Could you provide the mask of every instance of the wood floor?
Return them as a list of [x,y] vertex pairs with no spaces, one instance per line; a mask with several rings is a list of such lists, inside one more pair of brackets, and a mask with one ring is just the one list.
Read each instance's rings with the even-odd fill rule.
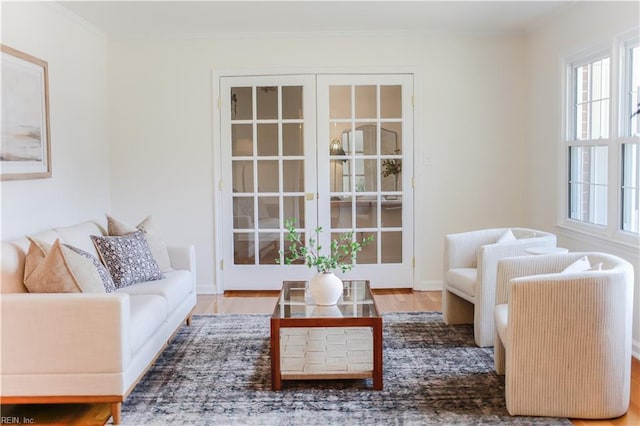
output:
[[[109,404],[77,404],[53,405],[0,406],[0,416],[20,419],[20,424],[29,423],[43,425],[102,425],[109,420]],[[278,292],[228,292],[224,295],[200,295],[194,314],[257,313],[271,314],[277,298]],[[409,290],[378,290],[374,292],[377,305],[381,312],[441,311],[441,292],[416,292]],[[580,420],[571,420],[575,426],[640,426],[640,361],[634,359],[632,363],[632,377],[630,409],[626,415],[615,419],[594,421]],[[4,419],[2,423],[8,423]]]

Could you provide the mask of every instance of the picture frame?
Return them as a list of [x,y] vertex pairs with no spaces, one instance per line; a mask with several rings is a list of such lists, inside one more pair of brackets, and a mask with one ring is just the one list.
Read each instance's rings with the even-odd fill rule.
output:
[[0,153],[0,180],[10,180],[48,178],[52,177],[49,109],[48,62],[2,44],[0,44],[2,85],[0,86],[2,111],[1,118]]

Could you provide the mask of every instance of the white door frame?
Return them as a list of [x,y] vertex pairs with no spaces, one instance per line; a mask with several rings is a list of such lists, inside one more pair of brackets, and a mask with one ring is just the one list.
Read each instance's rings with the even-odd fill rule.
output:
[[[223,222],[223,211],[217,206],[223,206],[223,188],[222,184],[223,168],[221,152],[222,152],[221,115],[221,77],[231,77],[299,75],[310,75],[319,76],[328,74],[371,75],[385,75],[406,74],[412,76],[413,82],[413,92],[417,91],[417,70],[413,67],[370,67],[356,68],[330,67],[328,68],[305,68],[237,70],[212,70],[212,109],[213,169],[212,174],[214,185],[214,193],[212,198],[213,224],[212,244],[214,256],[213,270],[214,286],[198,286],[198,294],[224,294],[223,275],[223,263],[224,257],[222,236]],[[412,92],[410,110],[412,126],[411,130],[413,156],[402,161],[411,162],[412,169],[415,162],[416,155],[421,155],[419,146],[415,144],[416,136],[416,123],[414,119],[417,111],[417,106],[414,102],[414,97]],[[414,255],[412,261],[414,265],[411,287],[416,287],[415,265],[415,251],[416,241],[414,237],[411,251]],[[415,200],[412,204],[411,218],[415,217]],[[404,178],[415,182],[415,170],[413,176],[408,176]],[[410,226],[415,230],[415,219]]]

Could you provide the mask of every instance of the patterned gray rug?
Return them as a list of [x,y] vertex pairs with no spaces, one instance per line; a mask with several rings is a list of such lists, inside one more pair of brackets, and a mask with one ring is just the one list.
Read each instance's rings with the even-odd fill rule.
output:
[[479,348],[474,345],[472,326],[447,326],[442,321],[440,313],[396,313],[384,315],[384,391],[373,391],[369,380],[315,381],[285,381],[281,392],[270,391],[269,315],[239,315],[195,316],[191,326],[184,326],[123,404],[122,421],[127,425],[374,425],[511,424],[572,424],[566,419],[511,417],[507,413],[504,400],[504,378],[494,373],[492,348]]

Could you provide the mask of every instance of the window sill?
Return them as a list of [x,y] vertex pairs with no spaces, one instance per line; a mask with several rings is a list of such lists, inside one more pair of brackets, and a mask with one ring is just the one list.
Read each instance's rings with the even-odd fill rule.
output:
[[[560,223],[556,225],[559,236],[574,240],[583,243],[588,247],[598,247],[598,250],[610,252],[614,254],[625,254],[634,258],[640,256],[640,236],[619,231],[611,235],[605,233],[604,229],[594,226],[593,229],[583,229],[579,226],[567,223]],[[589,248],[587,251],[593,251]]]

